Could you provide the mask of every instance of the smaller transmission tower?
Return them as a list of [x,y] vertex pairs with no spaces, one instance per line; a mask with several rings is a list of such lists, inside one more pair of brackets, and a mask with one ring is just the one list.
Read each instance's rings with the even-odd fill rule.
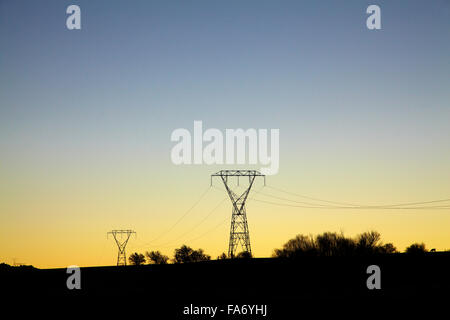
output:
[[118,247],[118,251],[117,266],[126,265],[126,254],[125,249],[129,239],[132,234],[136,234],[136,232],[132,230],[113,230],[109,232],[108,231],[107,235],[112,234],[116,243]]
[[[232,215],[230,231],[228,254],[229,258],[234,258],[236,255],[238,247],[241,246],[244,252],[248,252],[251,256],[251,249],[249,232],[246,213],[245,204],[253,184],[256,177],[264,177],[264,185],[266,176],[255,170],[222,170],[211,175],[211,185],[213,177],[220,177],[222,180],[232,203]],[[228,177],[237,177],[237,183],[239,186],[239,177],[248,177],[248,186],[246,186],[244,192],[237,194],[232,190],[228,182]]]

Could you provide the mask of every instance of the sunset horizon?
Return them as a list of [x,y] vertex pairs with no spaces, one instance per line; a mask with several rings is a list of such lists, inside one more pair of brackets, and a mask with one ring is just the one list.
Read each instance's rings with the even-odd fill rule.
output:
[[[1,174],[0,211],[0,261],[11,264],[18,262],[42,268],[61,268],[72,264],[83,266],[114,265],[118,248],[105,234],[114,229],[133,229],[138,234],[127,243],[127,253],[159,250],[170,257],[180,244],[201,248],[214,257],[228,250],[232,205],[220,180],[212,187],[187,217],[166,233],[210,186],[210,175],[222,169],[268,170],[266,191],[257,194],[261,181],[255,182],[246,205],[252,252],[255,257],[270,257],[273,251],[298,234],[317,234],[328,231],[355,235],[368,230],[378,230],[385,242],[393,242],[401,252],[413,242],[424,242],[429,249],[444,250],[450,249],[450,209],[430,208],[433,202],[420,209],[352,209],[299,207],[297,201],[312,202],[295,195],[363,206],[424,202],[450,198],[449,53],[448,3],[437,1],[432,5],[413,1],[406,12],[402,3],[380,2],[383,12],[380,30],[370,29],[370,9],[364,1],[350,1],[343,4],[286,1],[282,6],[267,1],[188,4],[178,1],[171,3],[137,1],[130,7],[117,2],[77,1],[77,7],[66,1],[48,1],[46,5],[5,1],[0,4],[0,38],[3,44],[0,81],[2,87],[0,115]],[[239,135],[245,133],[245,147],[239,155]],[[229,134],[235,134],[237,145],[230,145]],[[224,199],[223,204],[206,217]]]

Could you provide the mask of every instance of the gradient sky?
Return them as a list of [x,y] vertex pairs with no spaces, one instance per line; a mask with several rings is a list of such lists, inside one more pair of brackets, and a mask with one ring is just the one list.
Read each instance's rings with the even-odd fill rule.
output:
[[[367,204],[399,203],[450,198],[450,2],[445,0],[422,1],[21,1],[0,0],[0,260],[11,264],[14,260],[40,267],[62,267],[74,264],[82,266],[115,264],[117,250],[111,238],[106,240],[106,232],[112,229],[133,228],[138,238],[130,240],[127,252],[158,249],[171,256],[174,248],[184,243],[202,249],[214,257],[227,250],[231,206],[229,199],[191,232],[226,195],[213,187],[184,220],[150,246],[144,245],[171,227],[209,186],[209,174],[229,166],[175,166],[170,162],[171,132],[180,127],[192,130],[194,120],[202,120],[205,128],[280,128],[280,171],[267,179],[267,185],[318,198]],[[385,242],[392,242],[401,250],[414,241],[424,241],[429,248],[450,249],[450,210],[368,210],[346,211],[277,207],[250,200],[247,210],[253,253],[258,257],[270,256],[273,250],[299,233],[308,234],[343,230],[349,237],[373,228],[381,233]],[[66,28],[66,7],[72,3],[81,6],[82,29],[70,31]],[[371,31],[366,28],[366,9],[371,3],[381,6],[382,30]],[[287,197],[265,188],[264,193]]]

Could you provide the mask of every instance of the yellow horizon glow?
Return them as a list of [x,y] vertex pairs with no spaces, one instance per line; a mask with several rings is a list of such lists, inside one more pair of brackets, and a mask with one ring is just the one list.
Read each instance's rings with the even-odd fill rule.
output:
[[[18,176],[10,180],[9,188],[2,191],[1,207],[4,214],[0,217],[1,250],[0,261],[12,264],[13,260],[43,268],[65,267],[69,265],[90,266],[115,265],[117,256],[117,248],[112,238],[107,239],[106,233],[113,229],[134,229],[138,238],[132,237],[127,247],[127,253],[158,250],[172,258],[174,248],[185,244],[195,248],[201,248],[214,259],[223,252],[227,252],[231,207],[231,203],[224,191],[211,188],[195,208],[171,231],[149,245],[147,243],[171,227],[198,199],[209,186],[209,174],[215,172],[214,167],[183,167],[171,166],[164,172],[143,174],[136,170],[128,168],[98,177],[71,171],[53,176],[50,171],[47,180],[31,180],[24,185]],[[357,210],[309,209],[273,206],[249,199],[247,206],[247,213],[252,249],[254,257],[270,257],[273,251],[298,234],[319,234],[327,231],[340,232],[352,237],[365,231],[374,230],[380,232],[384,243],[391,242],[401,251],[414,242],[424,242],[429,249],[445,250],[450,248],[450,210]],[[267,176],[267,184],[290,191],[331,200],[369,204],[397,203],[429,200],[445,198],[446,181],[434,181],[433,187],[415,186],[410,182],[418,177],[403,176],[404,180],[390,181],[389,188],[385,186],[385,177],[361,167],[357,174],[348,175],[344,181],[339,170],[312,174],[292,171],[288,180],[282,170],[279,176]],[[262,182],[257,182],[250,196],[273,202],[281,202],[255,193],[262,187]],[[204,222],[196,227],[223,199],[227,199]],[[262,192],[271,194],[275,191],[266,187]],[[276,194],[296,200],[302,200],[288,195]],[[433,179],[434,175],[427,175],[423,181]],[[222,188],[219,178],[214,184]],[[198,240],[189,241],[209,232]],[[401,177],[406,171],[397,173]]]

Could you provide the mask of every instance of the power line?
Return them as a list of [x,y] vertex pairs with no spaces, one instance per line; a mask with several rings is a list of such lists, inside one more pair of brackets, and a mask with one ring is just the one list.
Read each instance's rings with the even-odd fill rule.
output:
[[175,241],[183,237],[194,230],[198,227],[205,221],[223,204],[226,199],[227,198],[224,198],[199,222],[186,232],[184,233],[174,240]]
[[[228,217],[227,217],[218,224],[212,228],[208,230],[199,236],[195,238],[185,241],[185,243],[188,243],[196,241],[202,238],[210,233],[214,231],[228,221]],[[179,245],[179,244],[172,243],[172,244],[161,246],[153,246],[151,247],[166,248],[175,247]]]
[[311,200],[329,203],[334,204],[350,206],[358,206],[358,205],[350,203],[333,201],[316,198],[311,197],[290,192],[274,187],[268,185],[267,187],[284,193],[289,194]]
[[224,220],[217,225],[211,229],[207,231],[201,235],[195,238],[188,241],[186,242],[192,242],[197,240],[203,237],[211,232],[215,230],[222,225],[227,221],[228,221],[228,217],[227,216]]
[[317,206],[328,207],[332,207],[328,205],[317,204],[315,203],[305,202],[301,201],[293,200],[286,198],[276,196],[268,194],[261,192],[259,194],[269,197],[281,200],[283,200],[298,203],[310,206]]
[[438,209],[449,210],[450,208],[450,207],[442,206],[436,206],[416,207],[373,207],[375,206],[369,207],[371,206],[363,207],[354,207],[350,206],[346,207],[342,206],[341,207],[335,206],[336,207],[331,206],[327,207],[321,206],[310,206],[296,205],[283,203],[279,203],[258,199],[254,198],[250,198],[253,200],[264,203],[280,206],[297,207],[301,208],[318,209],[360,209],[358,210],[365,209],[372,209],[399,210],[403,210],[426,209],[434,209],[434,210]]
[[[196,241],[202,238],[210,233],[214,231],[222,225],[227,221],[228,221],[228,217],[227,217],[217,225],[210,229],[209,229],[205,232],[199,236],[189,240],[184,241],[188,243]],[[183,236],[192,231],[194,229],[204,222],[215,210],[221,206],[226,199],[225,197],[217,206],[213,208],[207,216],[199,223],[195,226],[189,230],[189,232],[184,233]],[[174,247],[179,245],[178,243],[176,244],[172,242],[175,241],[182,237],[182,236],[181,236],[176,239],[175,240],[158,245],[152,245],[148,247],[159,248],[167,248]],[[254,192],[254,194],[258,194],[264,187],[265,186],[261,186],[259,189]],[[212,187],[218,190],[223,191],[225,190],[223,189],[212,185]],[[142,245],[144,246],[134,247],[135,248],[141,248],[146,246],[147,245]],[[249,198],[247,202],[247,203],[252,201],[253,199]]]
[[[160,244],[155,244],[148,247],[164,247],[168,245],[173,243],[178,240],[182,238],[197,228],[211,216],[224,202],[227,198],[224,198],[199,222],[191,228],[176,238],[170,241]],[[147,246],[145,245],[141,245],[143,246],[139,246],[139,248]]]
[[142,246],[145,246],[152,243],[157,240],[164,236],[166,234],[173,230],[186,216],[192,211],[205,196],[211,189],[211,187],[208,187],[201,195],[195,203],[169,228],[161,233],[159,235],[148,242],[142,244]]
[[321,204],[310,203],[293,200],[289,199],[261,193],[266,196],[283,200],[300,203],[309,205],[303,207],[318,208],[335,208],[352,209],[350,208],[359,209],[396,209],[394,208],[403,209],[413,209],[417,208],[424,209],[445,209],[450,208],[449,206],[434,206],[412,207],[410,206],[419,205],[430,204],[432,203],[449,202],[450,199],[442,199],[427,201],[418,202],[400,203],[395,204],[373,205],[350,204],[350,203],[332,201],[321,199],[309,197],[290,192],[277,188],[268,185],[268,187],[281,192],[288,194],[294,195],[299,197],[311,199],[316,201],[320,201],[330,203],[341,204],[338,206],[328,206]]
[[[228,217],[227,217],[217,225],[214,227],[208,230],[199,236],[190,240],[186,241],[186,243],[192,242],[198,240],[202,238],[213,231],[214,231],[222,225],[227,221],[228,221]],[[264,184],[263,186],[258,189],[258,190],[253,193],[257,194],[261,192],[260,191],[264,188]],[[224,191],[224,189],[219,188],[213,185],[213,187],[219,190]],[[251,202],[251,201],[255,199],[249,197],[247,203]]]

